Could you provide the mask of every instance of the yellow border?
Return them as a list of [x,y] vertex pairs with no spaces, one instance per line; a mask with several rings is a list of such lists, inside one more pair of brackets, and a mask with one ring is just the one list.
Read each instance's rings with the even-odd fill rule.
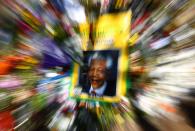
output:
[[[111,97],[105,96],[101,98],[93,98],[88,95],[84,93],[83,93],[79,96],[74,95],[74,88],[77,84],[79,79],[79,68],[80,68],[78,64],[76,63],[73,64],[73,70],[71,79],[70,96],[70,97],[78,99],[91,100],[107,102],[119,102],[121,97],[125,95],[127,86],[126,79],[126,75],[128,67],[128,58],[126,49],[116,49],[119,50],[118,66],[117,70],[118,69],[117,79],[116,86],[116,95],[115,97]],[[103,49],[106,50],[116,50],[114,49]],[[96,51],[94,50],[93,50],[91,51]],[[101,51],[100,49],[99,51]]]

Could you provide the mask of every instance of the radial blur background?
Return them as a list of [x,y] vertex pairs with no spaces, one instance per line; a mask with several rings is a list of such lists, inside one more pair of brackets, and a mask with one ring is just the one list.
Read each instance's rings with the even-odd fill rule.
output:
[[[0,0],[0,131],[191,131],[195,130],[195,21],[195,0]],[[95,24],[102,15],[111,14],[115,20],[115,15],[128,11],[132,12],[131,19],[124,27],[129,28],[126,50],[128,50],[128,86],[126,95],[122,96],[119,103],[103,103],[96,101],[77,100],[70,97],[70,90],[72,70],[72,64],[77,63],[82,66],[83,64],[83,51],[92,50],[96,45],[94,35]],[[114,21],[107,19],[104,22],[111,26]]]

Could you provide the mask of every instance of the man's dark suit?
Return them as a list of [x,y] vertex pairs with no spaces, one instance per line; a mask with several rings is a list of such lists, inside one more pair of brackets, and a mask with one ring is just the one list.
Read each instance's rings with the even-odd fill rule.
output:
[[[116,86],[117,85],[113,84],[113,82],[107,81],[107,85],[105,90],[103,94],[103,96],[115,96],[116,94]],[[89,93],[91,86],[89,83],[88,86],[85,86],[82,91],[82,92]]]

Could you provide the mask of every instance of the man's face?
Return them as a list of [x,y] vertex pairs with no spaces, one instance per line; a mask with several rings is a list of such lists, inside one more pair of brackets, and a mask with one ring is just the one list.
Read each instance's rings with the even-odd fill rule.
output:
[[99,88],[103,85],[105,80],[106,80],[106,62],[105,60],[101,60],[95,59],[97,60],[92,60],[90,66],[90,68],[88,74],[90,82],[93,88]]

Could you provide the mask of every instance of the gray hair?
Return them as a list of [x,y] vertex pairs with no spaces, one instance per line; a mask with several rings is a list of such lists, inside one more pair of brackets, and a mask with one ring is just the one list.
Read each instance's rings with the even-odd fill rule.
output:
[[105,55],[105,56],[97,52],[95,53],[91,56],[89,57],[88,62],[88,66],[90,66],[92,60],[105,60],[106,62],[106,67],[107,69],[111,69],[113,64],[113,61],[111,57],[107,55]]

